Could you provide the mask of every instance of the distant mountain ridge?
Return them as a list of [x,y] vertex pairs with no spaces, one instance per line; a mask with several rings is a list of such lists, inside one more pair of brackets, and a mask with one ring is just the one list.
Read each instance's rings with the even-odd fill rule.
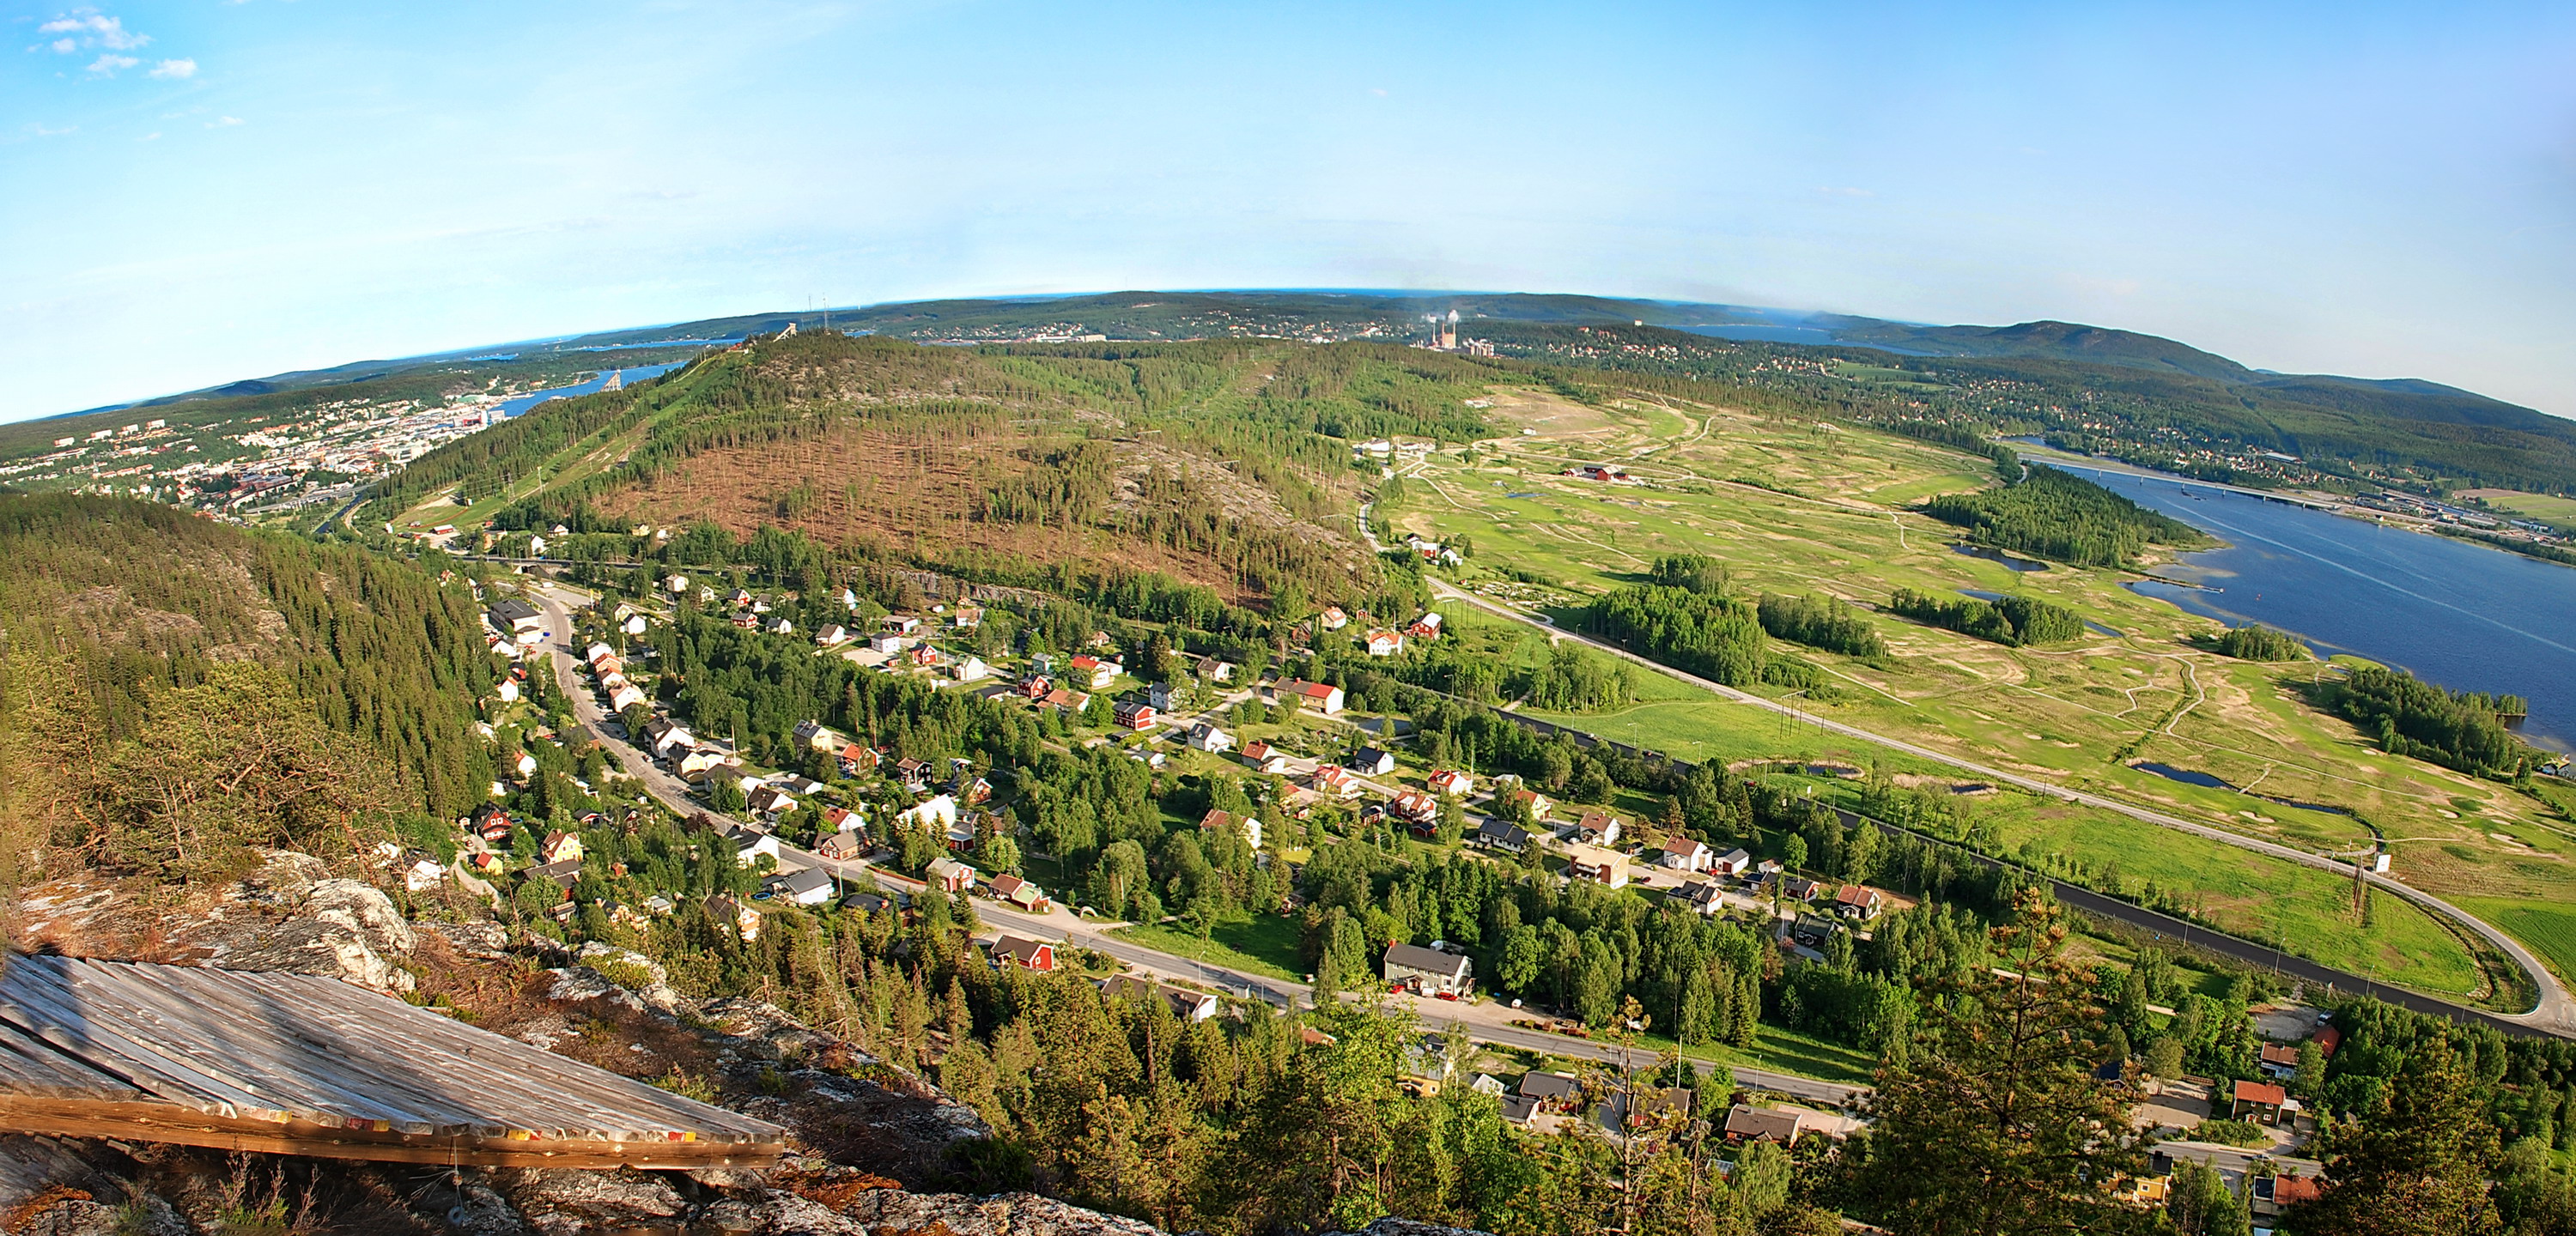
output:
[[1139,290],[1080,295],[942,299],[787,312],[754,313],[500,344],[286,373],[44,418],[48,420],[361,380],[425,366],[481,359],[500,349],[562,353],[683,340],[733,339],[749,334],[829,326],[920,338],[945,332],[1004,334],[1057,321],[1109,337],[1171,341],[1208,336],[1187,331],[1193,316],[1266,312],[1315,326],[1371,322],[1394,326],[1455,310],[1465,324],[1480,319],[1567,325],[1629,323],[1672,328],[1789,328],[1820,335],[1823,342],[1924,356],[2041,359],[2173,373],[2328,397],[2333,404],[2412,408],[2406,418],[2527,428],[2562,418],[2420,378],[2378,379],[2270,373],[2165,337],[2048,319],[2003,326],[1915,324],[1876,318],[1738,305],[1540,293],[1268,291],[1160,292]]
[[[233,416],[290,413],[318,398],[435,401],[471,391],[557,388],[612,365],[685,360],[711,344],[788,330],[828,330],[949,346],[1010,343],[1118,347],[1214,339],[1423,343],[1454,314],[1462,339],[1485,339],[1513,354],[1630,368],[1688,355],[1694,376],[1797,384],[1800,367],[1765,370],[1773,357],[1826,363],[1820,397],[1918,399],[1922,383],[1945,388],[1938,417],[2080,428],[2105,418],[2151,436],[2158,425],[2180,425],[2223,452],[2230,442],[2289,454],[2336,469],[2393,467],[2415,480],[2576,493],[2576,422],[2422,378],[2375,379],[2267,372],[2165,337],[2051,319],[2000,326],[1927,324],[1750,306],[1561,294],[1331,290],[1150,291],[931,300],[698,319],[281,374],[84,413],[0,426],[0,458],[32,453],[61,437],[119,428],[147,406],[179,428],[227,424]],[[1887,383],[1916,383],[1917,395],[1897,394]],[[1909,377],[1872,379],[1880,369],[1904,370]],[[2060,425],[2061,410],[2082,408],[2075,421]]]

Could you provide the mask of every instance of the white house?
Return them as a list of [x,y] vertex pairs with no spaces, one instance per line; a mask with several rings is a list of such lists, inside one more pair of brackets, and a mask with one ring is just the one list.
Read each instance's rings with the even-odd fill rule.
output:
[[646,735],[656,757],[668,759],[676,752],[688,750],[696,746],[696,739],[684,726],[666,719],[657,719],[646,726]]
[[764,884],[772,897],[799,905],[816,905],[830,899],[833,889],[832,881],[826,873],[816,868],[802,868],[795,871],[771,876]]
[[759,858],[765,856],[776,862],[780,855],[779,844],[776,838],[770,834],[735,825],[722,834],[736,845],[738,863],[743,866],[753,865]]
[[1750,869],[1752,862],[1751,857],[1743,848],[1735,848],[1728,853],[1713,859],[1708,869],[1721,876],[1738,876]]
[[521,696],[520,687],[515,680],[504,678],[496,685],[496,693],[503,702],[516,702]]
[[647,630],[649,625],[645,616],[639,613],[628,617],[624,622],[622,629],[627,635],[643,635]]
[[892,655],[905,651],[913,642],[912,638],[902,633],[889,631],[879,633],[869,638],[868,646],[871,651]]
[[939,794],[897,814],[896,821],[907,826],[928,828],[943,834],[958,823],[958,805],[951,795]]
[[595,666],[603,659],[614,655],[614,650],[604,642],[593,642],[585,649],[584,656],[585,663]]
[[955,680],[961,682],[976,682],[990,677],[992,673],[990,666],[977,657],[970,655],[952,667],[951,672]]
[[621,683],[613,688],[609,696],[609,704],[612,711],[623,713],[627,708],[647,703],[647,698],[641,690],[629,683]]
[[686,781],[697,783],[709,775],[728,768],[739,768],[738,760],[730,753],[714,747],[702,747],[692,749],[682,754],[676,763],[676,772]]
[[1660,862],[1664,867],[1687,872],[1700,872],[1708,870],[1714,856],[1709,846],[1699,841],[1677,834],[1666,839],[1661,850]]
[[1191,728],[1188,742],[1191,747],[1214,754],[1221,754],[1231,749],[1235,743],[1233,737],[1218,727],[1205,722],[1200,722]]
[[1302,680],[1294,680],[1281,684],[1275,691],[1276,696],[1284,698],[1292,697],[1302,701],[1305,706],[1316,709],[1326,716],[1338,715],[1345,707],[1345,693],[1341,687]]
[[827,648],[836,647],[853,641],[856,637],[844,627],[838,624],[828,624],[816,634],[815,641],[818,645]]

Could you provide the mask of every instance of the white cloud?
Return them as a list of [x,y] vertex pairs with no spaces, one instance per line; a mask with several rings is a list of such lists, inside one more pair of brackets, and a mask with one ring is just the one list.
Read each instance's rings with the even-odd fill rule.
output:
[[135,57],[117,55],[112,53],[103,53],[87,68],[90,73],[102,75],[111,75],[123,69],[132,67],[141,62]]
[[[120,18],[101,15],[93,9],[83,8],[38,27],[41,33],[75,35],[84,43],[116,50],[132,50],[150,42],[150,36],[124,30]],[[63,43],[72,41],[67,39],[56,43],[57,50],[64,50]]]
[[54,41],[51,45],[52,50],[59,54],[69,54],[77,50],[78,45],[77,40],[66,37]]
[[217,120],[208,122],[204,127],[211,128],[239,126],[245,123],[241,118],[227,115],[221,117]]
[[150,77],[168,79],[186,79],[194,76],[197,71],[197,62],[190,58],[165,59],[149,72]]
[[145,142],[157,140],[163,136],[162,132],[156,131],[142,137],[136,140]]
[[78,126],[68,126],[58,129],[48,128],[39,123],[31,122],[25,126],[25,131],[34,137],[46,137],[64,135],[75,131]]

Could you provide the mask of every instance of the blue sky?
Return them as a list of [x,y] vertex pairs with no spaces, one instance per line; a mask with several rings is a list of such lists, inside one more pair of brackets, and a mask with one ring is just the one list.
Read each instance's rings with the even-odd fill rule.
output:
[[952,295],[1153,287],[1352,286],[1564,291],[1731,301],[1951,323],[2061,318],[2159,333],[2273,369],[2430,378],[2576,416],[2576,5],[1827,5],[660,3],[280,0],[63,6],[1,0],[0,420],[34,416],[301,367],[724,313]]

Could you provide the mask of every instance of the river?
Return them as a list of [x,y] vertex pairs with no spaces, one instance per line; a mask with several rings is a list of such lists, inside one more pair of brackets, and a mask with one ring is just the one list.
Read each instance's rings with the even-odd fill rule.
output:
[[621,370],[605,370],[589,381],[564,387],[540,390],[513,397],[494,405],[491,413],[496,417],[515,417],[546,401],[597,392],[604,387],[612,374],[622,374],[624,385],[640,382],[677,368],[688,362],[681,362],[627,367]]
[[2415,532],[2219,489],[2176,476],[2094,468],[2049,461],[2226,540],[2226,548],[2185,554],[2157,573],[2225,591],[2211,592],[2148,581],[2132,587],[2195,613],[2240,625],[2258,621],[2298,636],[2320,651],[2349,653],[2401,668],[2452,689],[2524,696],[2532,713],[2520,732],[2535,744],[2568,751],[2576,731],[2576,569],[2433,534]]

